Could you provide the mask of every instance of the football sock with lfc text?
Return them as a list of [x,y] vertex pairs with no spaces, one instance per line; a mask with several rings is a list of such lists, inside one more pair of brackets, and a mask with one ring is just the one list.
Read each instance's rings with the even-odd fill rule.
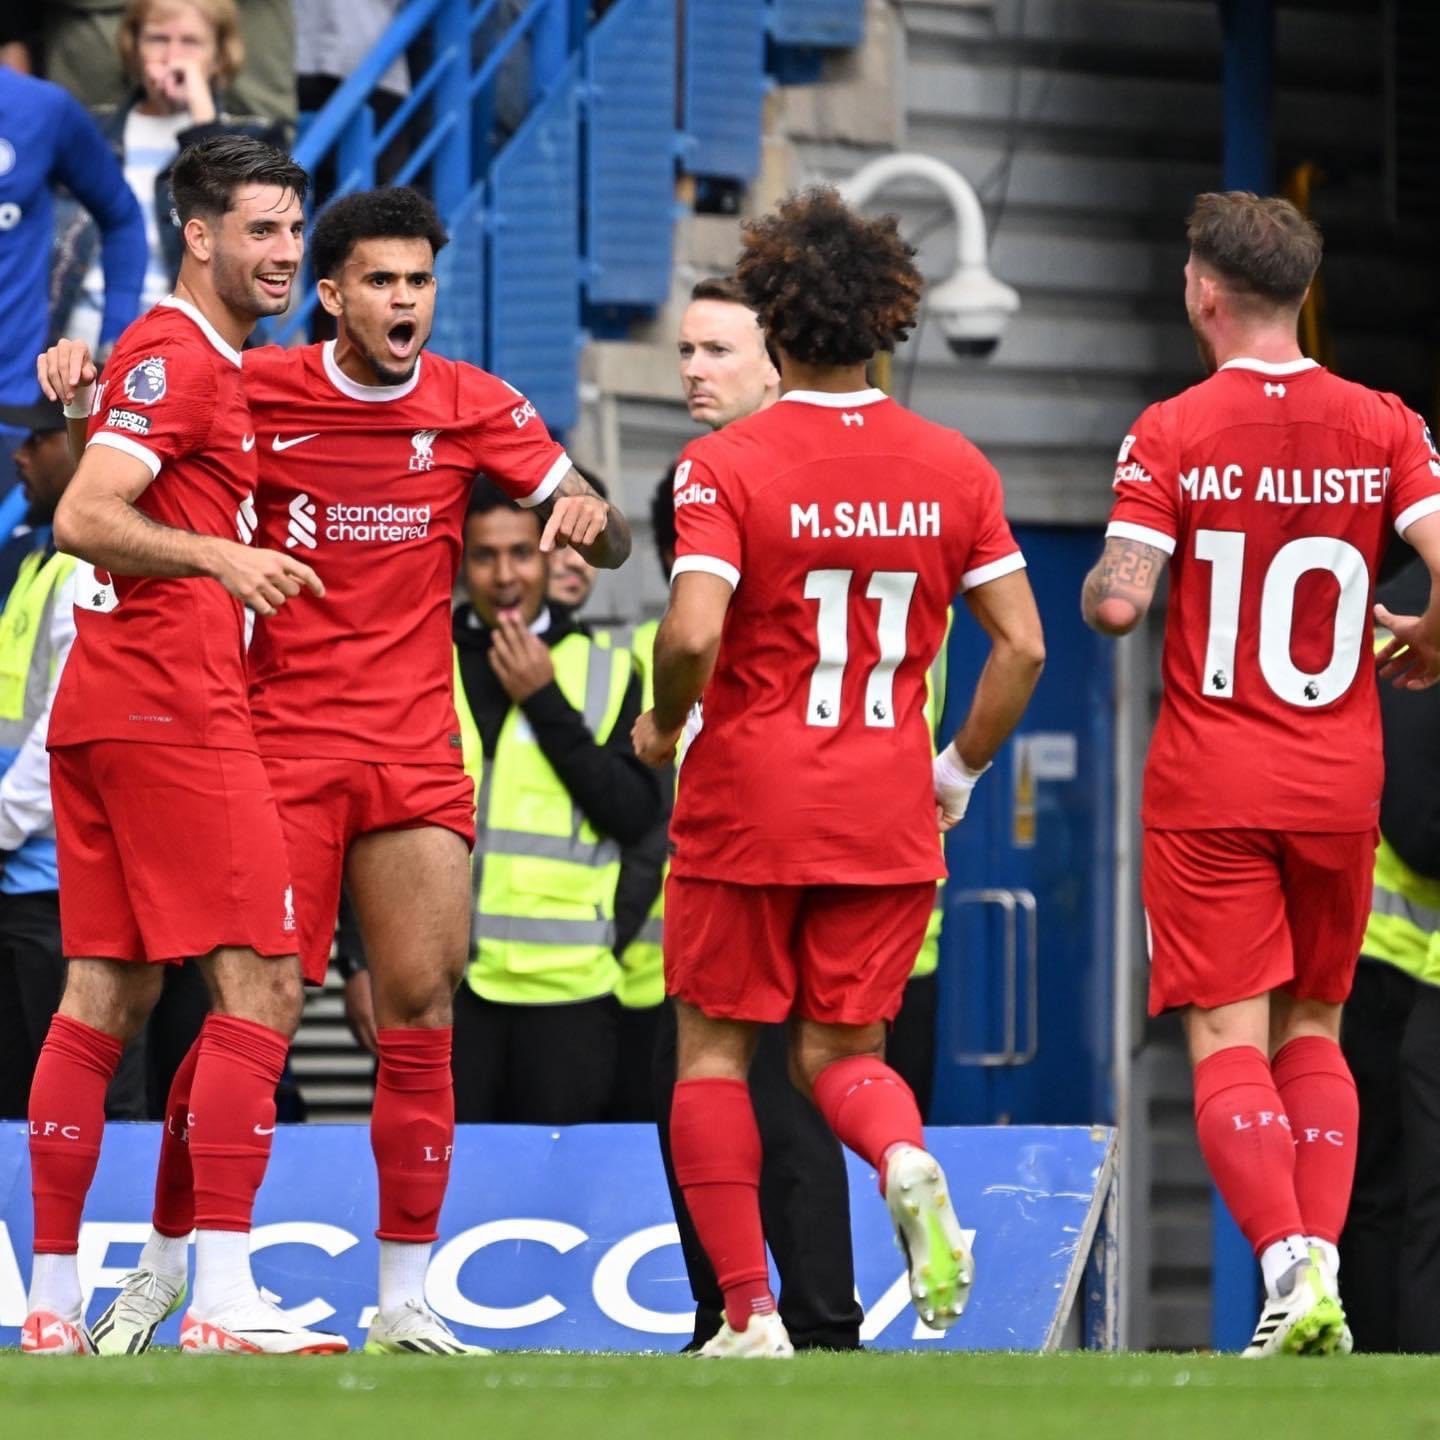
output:
[[119,1039],[59,1013],[52,1020],[34,1072],[29,1105],[30,1153],[34,1210],[34,1253],[73,1255],[77,1249],[82,1210],[98,1161],[104,1129],[104,1096],[121,1058],[123,1044]]
[[751,1314],[772,1312],[776,1306],[769,1287],[768,1266],[759,1203],[762,1145],[748,1084],[740,1079],[708,1078],[679,1081],[674,1089],[670,1121],[673,1167],[698,1235],[723,1293],[726,1317],[733,1330],[744,1330]]
[[1336,1244],[1348,1211],[1355,1173],[1359,1105],[1355,1082],[1337,1042],[1321,1036],[1301,1036],[1286,1043],[1272,1060],[1272,1071],[1289,1120],[1295,1147],[1295,1189],[1306,1235]]
[[379,1057],[371,1125],[371,1139],[379,1183],[379,1225],[376,1236],[382,1241],[429,1243],[437,1239],[439,1215],[449,1178],[454,1137],[454,1099],[451,1066],[452,1030],[448,1028],[383,1028],[376,1033]]
[[1194,1098],[1197,1133],[1203,1157],[1226,1206],[1258,1256],[1270,1245],[1291,1235],[1303,1235],[1304,1227],[1295,1189],[1295,1148],[1281,1098],[1265,1055],[1252,1046],[1232,1046],[1208,1056],[1194,1068]]
[[923,1124],[913,1092],[896,1071],[875,1056],[854,1056],[834,1061],[820,1072],[813,1086],[814,1102],[829,1126],[841,1142],[877,1170],[884,1188],[885,1152],[898,1143],[924,1148]]
[[164,1237],[186,1237],[194,1227],[194,1203],[193,1174],[188,1142],[188,1119],[191,1108],[193,1082],[201,1045],[201,1037],[197,1036],[175,1073],[167,1096],[157,1171],[153,1223],[154,1230]]

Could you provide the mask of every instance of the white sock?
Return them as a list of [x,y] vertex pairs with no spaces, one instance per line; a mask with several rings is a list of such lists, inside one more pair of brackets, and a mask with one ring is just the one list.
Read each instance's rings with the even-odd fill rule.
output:
[[429,1242],[408,1242],[380,1241],[378,1309],[382,1313],[389,1313],[409,1303],[423,1305],[425,1301],[425,1279],[432,1248]]
[[1306,1236],[1306,1245],[1320,1250],[1329,1274],[1332,1280],[1338,1278],[1338,1273],[1340,1266],[1340,1259],[1338,1249],[1333,1243],[1313,1236]]
[[1281,1299],[1278,1284],[1294,1265],[1308,1259],[1307,1241],[1303,1235],[1295,1234],[1273,1243],[1265,1249],[1260,1258],[1267,1295],[1272,1299]]
[[49,1311],[71,1322],[79,1322],[82,1316],[82,1295],[78,1275],[77,1258],[75,1254],[38,1254],[33,1257],[32,1276],[28,1296],[28,1309]]
[[249,1244],[250,1232],[222,1231],[201,1229],[196,1231],[196,1263],[193,1307],[198,1316],[211,1320],[233,1308],[259,1304],[260,1297],[251,1272]]
[[139,1258],[139,1268],[153,1271],[171,1277],[184,1275],[188,1265],[189,1236],[173,1237],[163,1235],[152,1229]]

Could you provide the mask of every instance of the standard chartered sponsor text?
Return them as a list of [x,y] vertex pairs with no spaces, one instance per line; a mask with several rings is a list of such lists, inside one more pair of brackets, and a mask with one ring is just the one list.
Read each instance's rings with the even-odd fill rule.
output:
[[431,505],[410,506],[392,503],[376,506],[335,504],[325,507],[325,538],[332,541],[395,542],[427,538],[432,511]]

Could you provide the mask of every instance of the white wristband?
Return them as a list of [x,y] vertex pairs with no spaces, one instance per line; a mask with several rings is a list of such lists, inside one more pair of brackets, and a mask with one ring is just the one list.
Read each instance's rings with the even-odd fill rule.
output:
[[94,387],[93,383],[80,386],[70,401],[64,404],[63,413],[66,419],[85,419],[89,417],[92,408]]
[[972,790],[979,778],[992,766],[988,764],[978,770],[972,770],[959,755],[953,743],[937,754],[933,763],[933,775],[936,788]]

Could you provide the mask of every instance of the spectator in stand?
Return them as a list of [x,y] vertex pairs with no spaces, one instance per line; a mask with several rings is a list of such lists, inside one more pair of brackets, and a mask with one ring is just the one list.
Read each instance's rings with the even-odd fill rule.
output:
[[[31,1077],[65,982],[65,962],[61,946],[55,832],[46,744],[51,703],[74,636],[75,560],[55,550],[51,527],[55,507],[75,470],[60,405],[42,400],[26,407],[0,407],[0,420],[26,431],[16,459],[30,506],[29,548],[0,615],[0,1117],[14,1119],[27,1115]],[[145,1119],[143,1050],[133,1044],[111,1083],[105,1108],[110,1119]]]
[[[118,54],[135,87],[122,105],[101,115],[101,129],[123,165],[125,177],[144,214],[148,255],[141,305],[145,311],[172,291],[182,252],[181,234],[173,221],[169,174],[181,150],[221,134],[243,134],[283,147],[287,136],[281,123],[223,112],[220,97],[238,77],[245,58],[234,0],[128,0],[117,37]],[[95,350],[105,298],[104,275],[95,260],[95,229],[87,220],[70,214],[62,224],[52,288],[59,333],[84,340]]]
[[[128,8],[124,0],[43,0],[39,70],[92,107],[116,107],[123,104],[134,83],[118,55],[117,42]],[[294,57],[295,21],[292,0],[238,0],[239,30],[247,60],[244,71],[237,76],[228,98],[237,113],[254,115],[292,127],[297,115]]]
[[[56,219],[51,187],[62,183],[89,213],[105,296],[103,311],[96,314],[97,353],[105,352],[136,314],[144,268],[144,223],[136,202],[96,126],[79,103],[57,86],[0,66],[0,405],[26,406],[40,398],[34,358],[45,346],[49,320],[46,277]],[[0,424],[0,492],[9,489],[14,477],[12,455],[26,434]]]
[[[302,112],[318,111],[379,42],[401,8],[402,0],[294,0],[296,40],[295,63],[299,106]],[[401,54],[386,70],[368,99],[377,134],[409,95],[410,75],[406,57]],[[377,161],[376,183],[389,184],[409,153],[404,128]],[[335,185],[334,162],[322,166],[315,176],[315,203],[317,209]]]

